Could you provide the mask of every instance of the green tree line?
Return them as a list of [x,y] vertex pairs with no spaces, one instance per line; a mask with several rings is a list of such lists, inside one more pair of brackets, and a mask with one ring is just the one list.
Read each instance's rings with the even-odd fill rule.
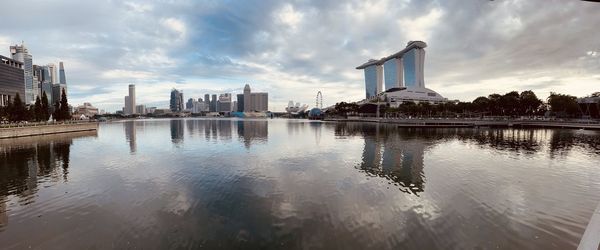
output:
[[[56,121],[68,120],[72,119],[69,110],[68,103],[65,91],[63,90],[61,94],[61,99],[54,104],[51,109],[48,98],[45,92],[43,92],[41,97],[37,97],[34,105],[26,105],[21,99],[19,93],[16,94],[13,100],[8,103],[5,107],[0,107],[0,120],[13,122],[32,121],[48,121],[51,115]],[[52,109],[53,113],[51,113]]]
[[[391,107],[383,103],[379,106],[380,114],[387,114],[411,116],[444,117],[458,117],[505,116],[513,117],[524,116],[540,116],[545,115],[549,111],[551,115],[559,117],[578,117],[582,114],[575,96],[560,94],[552,92],[546,100],[547,105],[530,90],[520,92],[512,91],[502,95],[494,93],[487,96],[480,96],[470,102],[449,102],[438,104],[431,104],[427,102],[421,102],[417,103],[409,101],[404,102],[397,107]],[[374,103],[359,105],[352,103],[339,102],[335,105],[333,109],[329,110],[327,114],[340,115],[345,116],[351,114],[364,113],[367,109],[363,106],[372,105],[376,105]],[[367,112],[374,112],[375,108]]]

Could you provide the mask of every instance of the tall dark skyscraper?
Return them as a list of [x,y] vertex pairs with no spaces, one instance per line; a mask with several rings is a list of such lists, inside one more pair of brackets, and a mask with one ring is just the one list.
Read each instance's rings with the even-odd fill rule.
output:
[[180,91],[176,89],[172,89],[171,93],[170,104],[170,110],[173,112],[179,112],[183,111],[184,100],[183,99],[183,93]]
[[63,62],[59,62],[59,83],[62,84],[66,85],[66,77]]
[[210,102],[210,109],[209,107],[210,112],[217,112],[217,95],[215,94],[213,94]]

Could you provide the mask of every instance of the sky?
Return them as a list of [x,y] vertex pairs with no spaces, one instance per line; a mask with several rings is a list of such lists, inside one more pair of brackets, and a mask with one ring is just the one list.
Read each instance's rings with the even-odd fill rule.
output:
[[425,64],[425,85],[449,99],[470,101],[479,96],[512,91],[532,90],[541,98],[546,98],[551,91],[579,96],[584,96],[600,90],[600,4],[575,0],[371,0],[292,0],[157,0],[153,1],[101,0],[90,1],[70,0],[37,1],[33,0],[6,0],[1,2],[3,23],[0,27],[0,55],[9,55],[9,46],[24,41],[36,65],[64,62],[71,105],[86,102],[110,112],[121,109],[130,84],[136,84],[137,104],[167,108],[171,88],[182,89],[185,99],[203,97],[205,93],[241,93],[245,84],[250,84],[253,91],[269,92],[269,110],[282,112],[290,100],[314,106],[317,91],[322,91],[324,107],[342,101],[358,101],[365,97],[363,72],[354,68],[370,59],[387,56],[404,48],[409,40],[427,41]]

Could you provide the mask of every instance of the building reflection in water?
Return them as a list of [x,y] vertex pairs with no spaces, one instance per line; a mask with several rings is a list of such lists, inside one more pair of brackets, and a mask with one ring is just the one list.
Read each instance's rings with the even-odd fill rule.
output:
[[424,165],[424,155],[427,145],[424,140],[402,139],[399,134],[391,133],[386,133],[385,128],[381,127],[375,127],[374,133],[368,133],[364,135],[364,146],[361,164],[358,167],[369,175],[383,177],[396,183],[401,191],[417,195],[424,190],[424,183],[425,183],[423,171]]
[[424,191],[425,182],[424,169],[424,153],[431,146],[451,140],[457,140],[496,150],[503,150],[526,154],[534,154],[541,151],[545,151],[552,157],[566,154],[574,147],[580,147],[586,149],[583,151],[600,154],[600,136],[594,131],[538,129],[495,129],[449,128],[443,129],[399,128],[389,125],[349,123],[347,124],[335,124],[335,136],[360,136],[364,138],[364,146],[362,160],[357,168],[372,176],[379,176],[393,181],[400,186],[400,190],[408,193],[417,194]]
[[126,141],[128,142],[130,150],[130,153],[134,153],[137,151],[136,136],[136,132],[135,121],[126,121],[124,122],[123,123],[123,129],[124,127]]
[[172,119],[174,120],[170,120],[170,125],[171,139],[174,144],[178,144],[183,142],[184,138],[184,120],[178,119]]
[[68,181],[70,151],[73,138],[79,137],[96,136],[96,131],[89,132],[81,132],[66,134],[40,136],[11,139],[4,139],[0,140],[0,231],[8,224],[8,217],[6,213],[8,197],[13,196],[17,198],[19,202],[27,203],[32,202],[38,190],[38,184],[48,182]]
[[171,138],[173,143],[177,144],[183,142],[184,138],[184,132],[189,134],[192,137],[203,135],[207,141],[217,141],[224,142],[232,140],[233,136],[234,127],[236,128],[237,136],[247,149],[254,143],[266,142],[268,137],[268,120],[243,120],[221,119],[178,119],[176,120],[171,120],[170,123]]
[[268,121],[264,120],[236,120],[237,126],[237,131],[238,137],[244,144],[245,148],[250,148],[251,144],[259,142],[263,143],[268,140]]

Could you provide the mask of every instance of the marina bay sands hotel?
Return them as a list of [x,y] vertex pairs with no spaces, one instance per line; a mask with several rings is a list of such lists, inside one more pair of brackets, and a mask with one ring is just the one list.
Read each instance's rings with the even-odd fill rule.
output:
[[422,41],[410,41],[404,49],[396,53],[378,60],[372,59],[356,68],[364,71],[365,81],[366,101],[385,95],[392,106],[396,106],[405,101],[439,103],[447,102],[447,99],[443,97],[436,92],[425,87],[424,76],[424,64],[426,43]]

